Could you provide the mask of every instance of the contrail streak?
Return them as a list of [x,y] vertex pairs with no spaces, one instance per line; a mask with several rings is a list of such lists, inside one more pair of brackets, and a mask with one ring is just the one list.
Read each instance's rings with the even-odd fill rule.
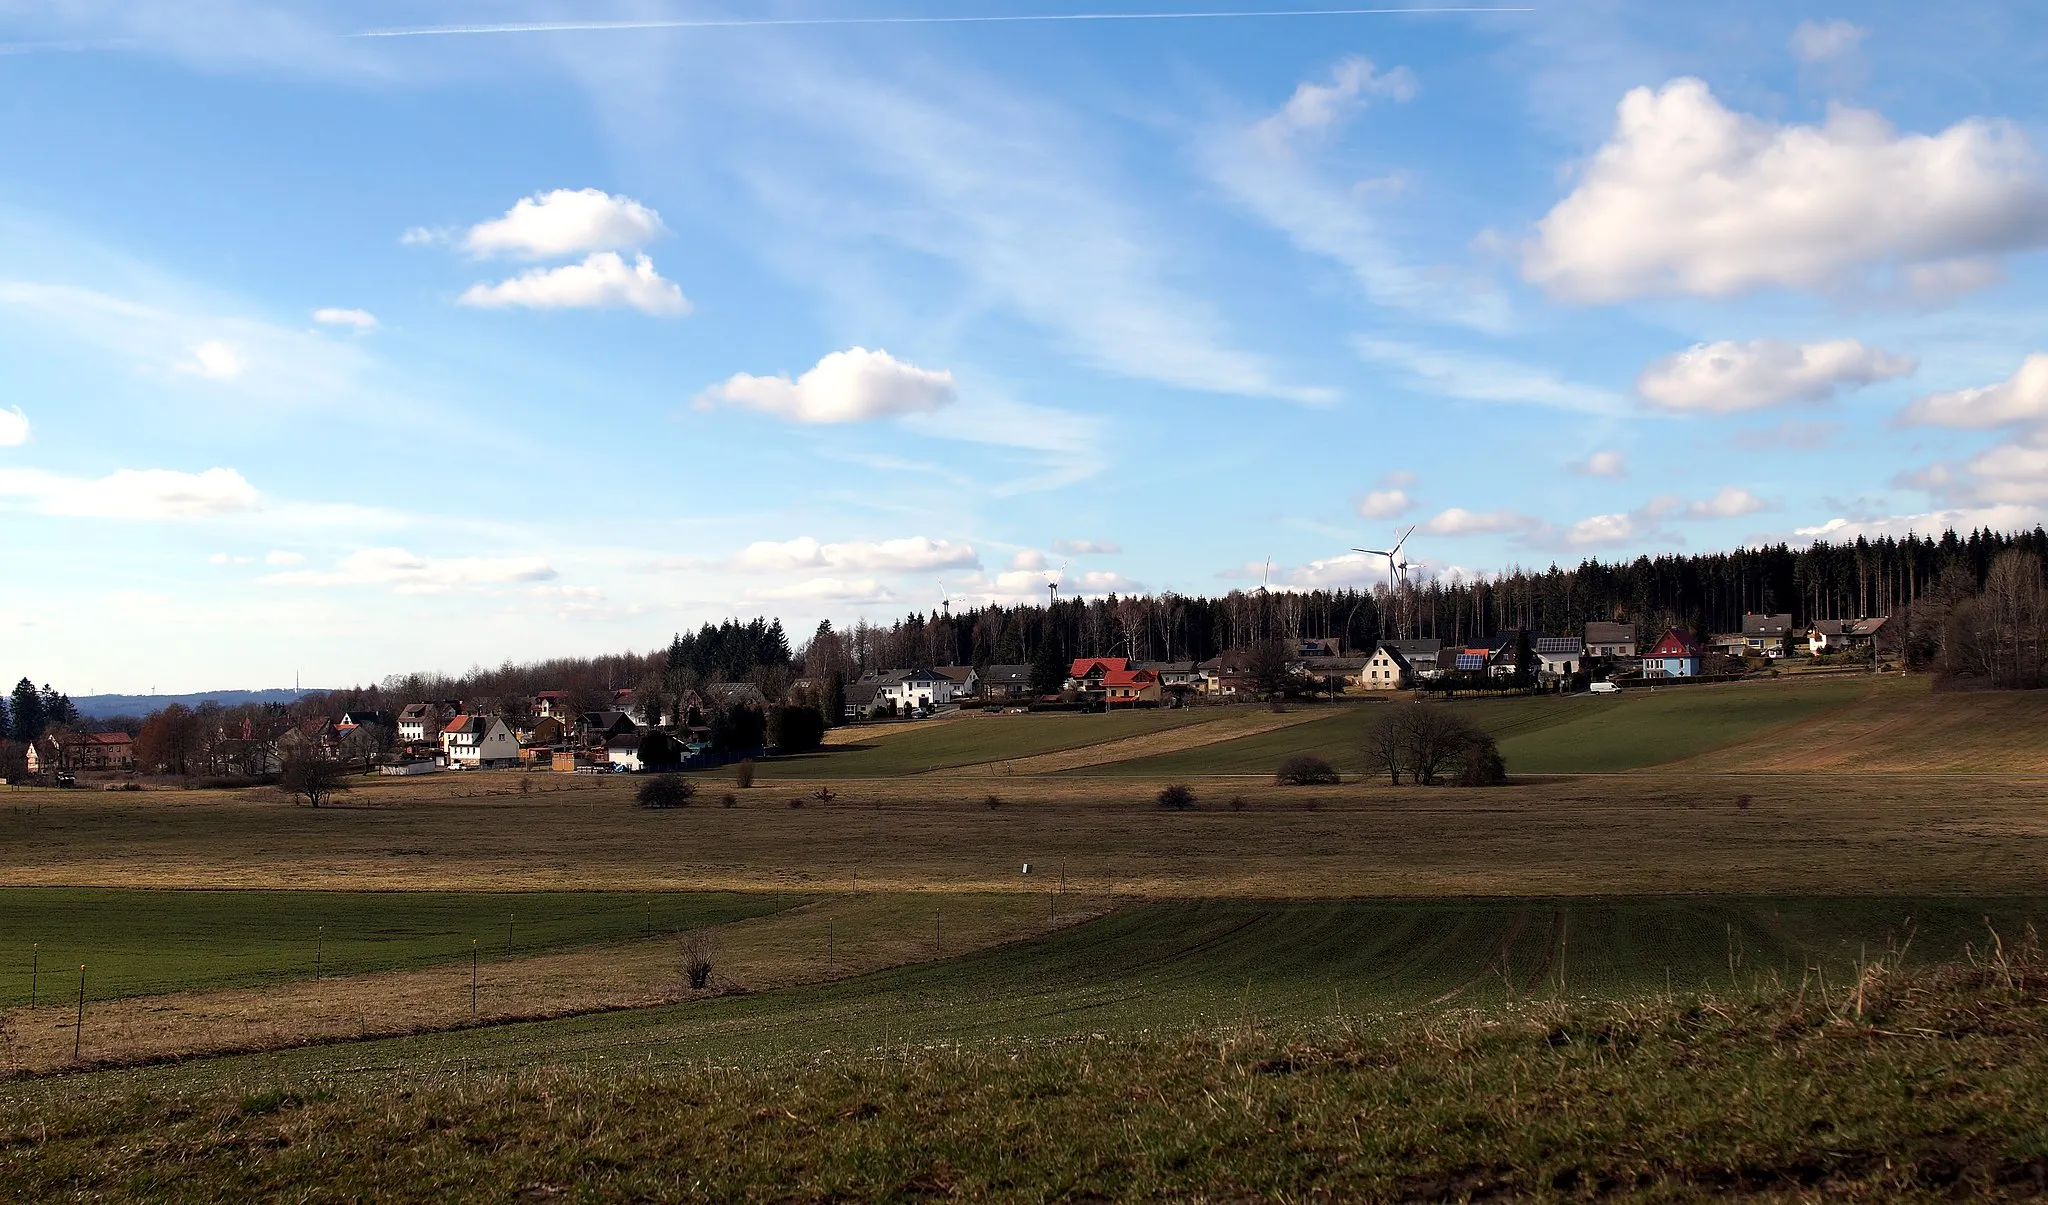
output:
[[997,15],[868,16],[801,18],[653,19],[608,21],[576,21],[424,26],[364,30],[346,36],[357,38],[395,38],[481,35],[780,27],[980,24],[1139,21],[1238,20],[1383,15],[1526,13],[1537,11],[1530,6],[1459,6],[1451,7],[1386,7],[1302,10],[1072,13]]

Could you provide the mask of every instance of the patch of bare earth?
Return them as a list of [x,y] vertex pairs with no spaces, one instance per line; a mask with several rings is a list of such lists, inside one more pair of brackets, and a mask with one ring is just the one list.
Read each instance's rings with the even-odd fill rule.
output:
[[944,770],[944,774],[963,777],[1049,774],[1172,753],[1273,731],[1328,717],[1328,712],[1302,711],[1282,713],[1241,712],[1217,719],[1070,749]]

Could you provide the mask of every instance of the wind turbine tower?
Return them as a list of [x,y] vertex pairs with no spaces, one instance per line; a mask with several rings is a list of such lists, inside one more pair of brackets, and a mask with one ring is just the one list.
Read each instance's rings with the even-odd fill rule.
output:
[[1402,532],[1389,550],[1377,550],[1354,548],[1352,552],[1385,558],[1387,563],[1389,595],[1390,602],[1394,605],[1396,614],[1395,637],[1399,639],[1406,635],[1400,621],[1400,588],[1405,585],[1405,571],[1409,563],[1400,556],[1406,541],[1416,528],[1412,524],[1406,532]]

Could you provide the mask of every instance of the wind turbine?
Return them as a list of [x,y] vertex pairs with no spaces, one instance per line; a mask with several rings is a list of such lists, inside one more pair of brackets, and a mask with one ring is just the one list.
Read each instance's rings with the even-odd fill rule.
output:
[[939,592],[941,596],[942,606],[944,617],[950,619],[950,598],[942,579],[938,579]]
[[[1371,556],[1384,557],[1387,562],[1389,593],[1390,599],[1398,600],[1397,587],[1397,569],[1401,576],[1401,581],[1405,581],[1405,570],[1409,564],[1399,556],[1406,541],[1416,528],[1412,524],[1407,531],[1402,533],[1389,550],[1377,550],[1353,548],[1353,552]],[[1397,619],[1397,639],[1399,636],[1399,627]]]
[[1062,565],[1053,578],[1048,581],[1049,603],[1049,610],[1056,606],[1059,583],[1063,578],[1065,570],[1069,562],[1063,561]]

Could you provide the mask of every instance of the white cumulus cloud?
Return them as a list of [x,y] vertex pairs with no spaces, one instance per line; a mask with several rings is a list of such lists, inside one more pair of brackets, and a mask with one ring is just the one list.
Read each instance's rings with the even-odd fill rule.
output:
[[246,358],[237,346],[224,340],[206,340],[190,348],[191,359],[177,363],[177,370],[211,380],[231,380],[241,377],[247,369]]
[[312,317],[315,322],[323,325],[346,326],[362,332],[376,330],[380,325],[376,317],[367,310],[356,308],[323,307],[313,311]]
[[463,237],[463,248],[478,256],[506,255],[531,259],[559,258],[594,251],[634,250],[660,238],[668,233],[657,212],[634,200],[592,188],[578,190],[558,189],[520,199],[504,216],[474,225]]
[[873,578],[846,579],[834,577],[819,577],[784,586],[762,587],[746,591],[746,597],[751,601],[774,602],[826,602],[842,604],[880,603],[893,597],[890,591]]
[[921,536],[874,542],[823,543],[806,536],[784,541],[756,541],[733,556],[730,567],[743,572],[780,572],[821,569],[843,572],[914,572],[979,566],[979,556],[971,545]]
[[1578,475],[1590,477],[1617,479],[1627,476],[1626,460],[1620,452],[1609,450],[1595,450],[1585,460],[1576,462],[1569,466],[1570,471]]
[[1639,530],[1635,516],[1627,513],[1612,513],[1587,517],[1576,522],[1564,534],[1564,543],[1578,547],[1589,547],[1625,543],[1637,537]]
[[2048,419],[2048,352],[2030,354],[2011,378],[1994,384],[1926,395],[1915,400],[1901,416],[1910,423],[1958,428],[1989,428]]
[[1791,36],[1790,45],[1796,57],[1807,63],[1821,63],[1839,59],[1854,54],[1870,31],[1843,19],[1817,21],[1809,18],[1800,22]]
[[360,549],[341,558],[332,570],[295,570],[270,574],[258,580],[270,585],[320,587],[389,586],[399,593],[442,593],[457,589],[547,581],[558,575],[544,558],[532,556],[436,558],[418,555],[398,546]]
[[1027,549],[1018,552],[1011,558],[1010,569],[1033,572],[1043,570],[1047,567],[1047,559],[1042,551]]
[[1442,536],[1466,536],[1530,531],[1540,525],[1538,521],[1528,516],[1509,511],[1476,512],[1457,506],[1441,511],[1423,524],[1422,529],[1426,534]]
[[828,354],[793,382],[785,376],[763,377],[740,373],[700,395],[699,405],[709,405],[721,400],[803,423],[846,423],[933,411],[956,401],[957,393],[952,372],[927,370],[892,357],[887,351],[857,347]]
[[1669,410],[1728,415],[1792,402],[1819,402],[1841,389],[1858,387],[1906,375],[1917,367],[1913,357],[1892,354],[1849,338],[1801,345],[1778,339],[1758,339],[1743,342],[1727,341],[1699,345],[1651,363],[1639,377],[1636,388],[1646,401]]
[[591,253],[582,262],[551,268],[536,268],[495,284],[476,283],[459,297],[460,304],[481,308],[632,308],[651,315],[687,315],[693,308],[678,286],[658,273],[649,257],[640,253],[631,267],[614,251]]
[[1639,86],[1623,97],[1612,136],[1587,165],[1576,187],[1539,222],[1523,256],[1523,274],[1556,296],[1578,302],[1609,302],[1650,294],[1727,296],[1764,286],[1804,289],[1837,289],[1873,268],[1934,269],[1963,283],[1985,279],[1984,259],[2048,242],[2048,182],[2024,133],[2008,122],[1972,118],[1934,135],[1900,134],[1878,113],[1838,105],[1821,125],[1780,124],[1727,109],[1699,79],[1680,78],[1657,90]]
[[1413,506],[1412,500],[1406,491],[1398,488],[1371,490],[1358,502],[1357,512],[1362,518],[1375,519],[1391,517],[1405,513]]
[[1709,499],[1692,503],[1687,508],[1686,513],[1689,517],[1706,519],[1738,517],[1759,512],[1768,508],[1768,504],[1747,490],[1732,486],[1724,487]]
[[0,447],[10,447],[19,446],[28,442],[32,435],[31,423],[18,406],[10,409],[0,409]]
[[148,520],[213,518],[255,511],[259,502],[258,492],[237,471],[218,467],[195,473],[158,469],[122,469],[100,478],[82,478],[29,469],[0,469],[0,497],[19,498],[39,513],[75,517]]
[[1121,546],[1113,541],[1085,539],[1055,539],[1052,544],[1053,551],[1069,555],[1119,555],[1123,550]]

